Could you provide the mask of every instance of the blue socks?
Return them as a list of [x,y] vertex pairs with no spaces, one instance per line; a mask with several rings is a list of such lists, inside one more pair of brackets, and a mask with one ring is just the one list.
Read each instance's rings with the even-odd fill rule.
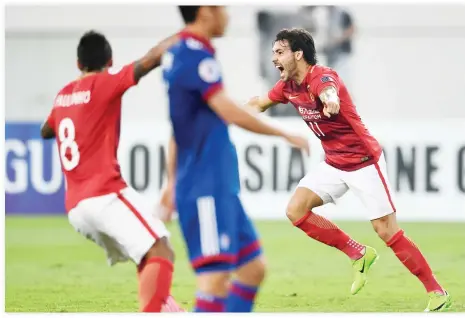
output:
[[193,311],[196,312],[224,312],[226,308],[225,307],[226,299],[224,298],[212,296],[205,293],[197,292],[196,297],[195,306]]
[[253,307],[255,302],[255,298],[258,291],[258,286],[248,286],[238,282],[232,282],[229,294],[227,299],[206,294],[207,293],[197,292],[196,297],[194,312],[252,312]]
[[229,295],[226,304],[226,312],[251,312],[253,308],[255,300],[256,295],[259,287],[253,286],[249,286],[242,284],[238,282],[232,282]]

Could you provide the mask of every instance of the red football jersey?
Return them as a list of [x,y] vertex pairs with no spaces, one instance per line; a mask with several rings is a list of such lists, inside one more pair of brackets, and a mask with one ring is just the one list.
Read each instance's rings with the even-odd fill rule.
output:
[[65,204],[67,213],[78,204],[81,200],[118,191],[126,187],[126,183],[122,178],[117,157],[117,152],[119,141],[121,113],[121,102],[123,94],[131,87],[136,84],[134,77],[134,65],[130,64],[120,69],[112,69],[76,80],[68,84],[60,91],[55,99],[53,108],[47,120],[48,124],[54,131],[66,184]]
[[[330,165],[338,169],[346,171],[353,171],[377,162],[381,154],[382,149],[379,143],[367,130],[358,114],[346,87],[335,71],[327,67],[316,65],[310,68],[303,82],[299,85],[291,80],[286,82],[280,81],[269,91],[268,96],[272,101],[286,104],[289,102],[294,106],[308,126],[321,141],[326,157],[325,161]],[[329,118],[323,114],[323,105],[319,97],[322,90],[331,85],[336,88],[340,101],[340,111],[338,115],[333,115]]]

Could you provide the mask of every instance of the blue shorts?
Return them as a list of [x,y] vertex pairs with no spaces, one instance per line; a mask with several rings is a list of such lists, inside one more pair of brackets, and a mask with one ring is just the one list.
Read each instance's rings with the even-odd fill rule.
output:
[[186,200],[178,199],[176,203],[179,216],[179,222],[186,243],[191,264],[196,273],[216,271],[232,271],[259,256],[262,252],[258,237],[251,221],[244,210],[240,200],[237,195],[226,194],[228,195],[201,197],[196,200]]

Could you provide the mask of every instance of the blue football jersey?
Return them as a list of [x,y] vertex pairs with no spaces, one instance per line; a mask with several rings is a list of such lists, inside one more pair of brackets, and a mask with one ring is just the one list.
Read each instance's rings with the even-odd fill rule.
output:
[[237,154],[234,146],[230,139],[227,125],[207,104],[208,97],[222,88],[222,76],[220,67],[214,55],[214,50],[210,43],[191,34],[182,32],[180,41],[165,53],[162,60],[163,78],[167,87],[170,117],[177,148],[176,196],[185,199],[193,199],[205,196],[227,194],[239,194],[239,178]]

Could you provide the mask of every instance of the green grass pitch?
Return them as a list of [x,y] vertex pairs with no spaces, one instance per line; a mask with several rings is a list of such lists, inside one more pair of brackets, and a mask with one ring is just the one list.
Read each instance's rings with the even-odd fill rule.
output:
[[[313,241],[284,221],[262,221],[256,223],[261,236],[268,264],[267,278],[257,300],[256,311],[265,312],[418,312],[423,310],[427,302],[427,296],[420,282],[408,272],[387,247],[379,240],[368,222],[336,222],[355,239],[375,247],[381,257],[370,273],[368,283],[359,295],[351,296],[349,292],[352,278],[351,267],[347,257],[338,251]],[[74,232],[65,217],[42,217],[32,218],[7,216],[5,221],[6,231],[6,312],[137,312],[137,286],[135,265],[129,263],[109,267],[101,249]],[[451,311],[465,311],[465,223],[404,223],[401,225],[422,250],[439,279],[452,295],[454,303]],[[187,261],[183,242],[176,224],[169,226],[177,255],[172,293],[186,309],[190,310],[195,290],[195,279]]]

